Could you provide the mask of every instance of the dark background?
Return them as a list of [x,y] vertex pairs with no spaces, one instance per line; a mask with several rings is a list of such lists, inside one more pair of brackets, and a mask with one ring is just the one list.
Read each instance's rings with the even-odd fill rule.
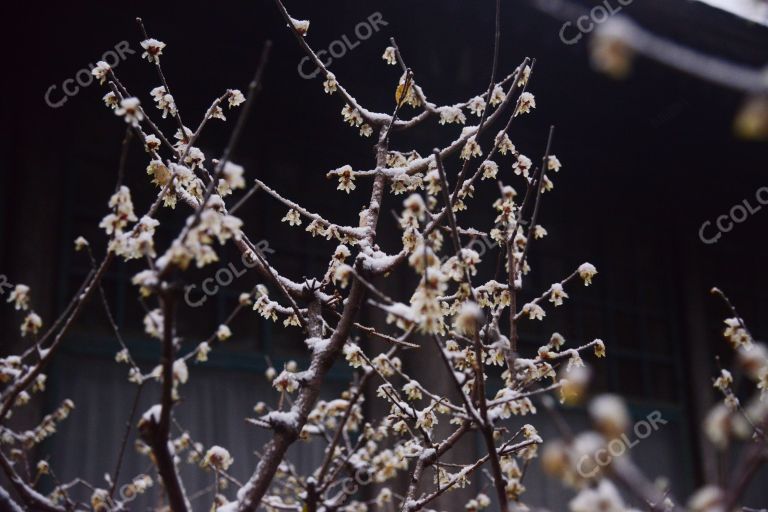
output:
[[[588,37],[571,47],[559,41],[560,22],[521,2],[504,2],[500,73],[509,73],[526,55],[538,59],[529,88],[536,96],[537,110],[513,123],[511,139],[531,159],[541,158],[549,125],[556,124],[554,151],[565,166],[555,177],[555,190],[545,196],[541,220],[550,237],[534,245],[531,297],[584,261],[593,262],[600,272],[592,288],[574,291],[572,310],[547,317],[571,339],[605,338],[610,358],[598,364],[597,388],[623,393],[637,409],[660,406],[675,410],[692,482],[701,482],[707,466],[699,453],[699,419],[715,395],[709,391],[715,354],[728,359],[730,350],[719,335],[726,310],[707,292],[714,284],[726,290],[758,338],[768,332],[765,260],[768,213],[763,208],[711,246],[699,240],[699,228],[747,198],[754,206],[756,190],[766,185],[766,142],[740,140],[733,134],[733,120],[745,98],[742,94],[705,83],[638,56],[627,79],[617,81],[590,69]],[[349,163],[356,169],[373,168],[372,143],[341,122],[339,98],[323,94],[321,79],[304,80],[296,69],[303,55],[271,1],[244,2],[90,2],[14,5],[4,57],[0,189],[0,271],[12,281],[32,284],[45,319],[59,310],[85,268],[72,254],[71,240],[84,233],[100,252],[105,244],[96,227],[113,187],[125,124],[100,102],[106,89],[93,83],[58,108],[47,107],[43,95],[125,39],[136,52],[114,70],[157,120],[148,91],[158,83],[153,68],[140,59],[140,35],[134,17],[142,16],[150,35],[168,44],[161,62],[186,124],[194,127],[213,99],[227,88],[246,89],[265,39],[275,42],[263,87],[234,160],[284,194],[331,219],[351,218],[368,199],[364,179],[350,196],[334,191],[337,183],[325,180],[325,172]],[[345,34],[354,42],[354,26],[379,11],[388,25],[330,65],[340,82],[369,109],[391,111],[399,70],[385,65],[380,56],[393,35],[429,99],[441,105],[463,101],[485,89],[490,74],[494,1],[290,1],[289,12],[312,22],[307,41],[318,51]],[[637,0],[623,12],[663,37],[748,66],[761,67],[768,61],[768,29],[692,2]],[[279,257],[277,266],[293,278],[323,273],[322,255],[335,246],[280,227],[283,208],[260,194],[242,211],[252,239],[266,238]],[[410,136],[394,135],[395,147],[426,152],[457,137],[458,129],[431,123]],[[126,179],[140,205],[150,200],[143,150],[132,148]],[[209,159],[222,150],[237,114],[233,110],[226,125],[212,120],[200,144]],[[472,214],[462,214],[490,225],[496,184],[479,185]],[[188,330],[209,331],[221,309],[195,315]],[[125,268],[110,280],[111,293],[130,295]],[[140,313],[125,301],[125,327],[140,332]],[[0,351],[15,346],[16,322],[4,308],[2,315],[15,335],[1,339]],[[79,329],[108,332],[102,317],[95,314]],[[250,320],[241,331],[266,339],[265,327]],[[389,195],[383,210],[399,209],[401,198]],[[541,341],[534,329],[523,336],[532,349]],[[161,126],[175,131],[172,119],[158,120]],[[382,243],[393,251],[396,238]],[[505,181],[516,184],[507,167]],[[384,226],[395,228],[386,214]],[[449,176],[458,166],[449,161]]]

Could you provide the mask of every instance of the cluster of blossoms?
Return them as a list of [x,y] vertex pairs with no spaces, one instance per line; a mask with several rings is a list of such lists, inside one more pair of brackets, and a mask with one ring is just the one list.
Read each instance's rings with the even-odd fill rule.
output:
[[[301,409],[287,404],[300,402],[316,375],[314,363],[304,372],[292,364],[279,373],[271,367],[267,376],[281,397],[276,408],[259,403],[252,423],[267,428],[294,430],[304,442],[329,442],[322,465],[303,476],[285,459],[263,500],[275,509],[315,505],[357,511],[386,506],[394,500],[397,508],[407,511],[424,509],[443,492],[467,486],[483,463],[495,458],[499,481],[494,481],[499,499],[522,506],[525,491],[523,470],[537,455],[541,438],[530,423],[513,433],[503,424],[513,417],[536,415],[534,396],[543,391],[559,392],[563,401],[583,391],[578,385],[585,370],[581,354],[592,350],[596,357],[605,357],[605,345],[600,339],[566,350],[564,338],[557,332],[528,359],[517,352],[518,326],[527,320],[542,321],[546,315],[544,304],[560,307],[569,297],[565,287],[576,279],[588,287],[598,270],[587,262],[538,297],[520,306],[524,275],[531,270],[527,257],[528,238],[541,239],[547,234],[543,226],[526,222],[539,192],[553,189],[547,171],[559,172],[561,165],[555,154],[545,155],[543,171],[516,149],[505,129],[498,133],[487,152],[481,146],[482,126],[464,126],[457,141],[443,151],[457,154],[467,165],[479,158],[476,171],[450,187],[442,169],[442,156],[423,156],[413,149],[404,151],[376,145],[381,157],[374,171],[356,171],[348,164],[327,173],[338,181],[337,189],[348,194],[359,189],[360,180],[372,177],[379,187],[388,184],[391,195],[406,195],[398,221],[402,232],[402,250],[389,255],[370,242],[369,231],[349,241],[328,232],[345,230],[258,184],[289,209],[282,219],[289,226],[301,226],[306,217],[308,233],[340,240],[316,297],[339,296],[351,287],[366,287],[373,297],[368,302],[385,314],[391,333],[358,324],[359,335],[337,342],[333,329],[320,317],[319,333],[305,340],[315,358],[321,358],[336,346],[359,378],[335,400],[320,400],[302,416]],[[435,117],[439,124],[465,124],[467,115],[499,117],[504,107],[516,101],[511,117],[533,111],[535,98],[524,90],[532,71],[526,62],[511,76],[467,102],[444,107],[431,104],[408,72],[399,79],[395,95],[399,107],[423,108],[424,118]],[[528,209],[516,201],[517,193],[512,186],[501,183],[501,196],[493,205],[498,214],[488,235],[506,260],[504,282],[495,279],[472,284],[483,265],[480,253],[462,245],[462,238],[486,235],[477,229],[460,227],[451,217],[467,208],[479,180],[513,180],[517,174],[531,193]],[[446,374],[455,384],[456,397],[430,390],[434,384],[406,371],[402,357],[417,346],[409,340],[418,333],[438,345]],[[399,302],[383,294],[370,280],[408,262],[418,281],[408,302]],[[490,438],[487,455],[473,464],[453,466],[440,463],[459,438],[473,430]],[[358,501],[352,493],[339,497],[344,485],[333,477],[346,473],[356,480],[379,484],[380,492],[370,501]],[[389,483],[403,472],[418,480],[427,468],[433,468],[435,491],[417,495],[417,482],[403,496]],[[382,114],[373,114],[345,96],[342,119],[354,128],[376,123]],[[376,398],[387,402],[388,414],[376,420],[363,417],[364,387],[376,380]],[[343,92],[335,75],[326,72],[323,88],[328,95]],[[281,306],[263,296],[254,308],[263,313],[280,312]],[[491,499],[482,493],[465,504],[469,511],[489,507]],[[371,208],[377,208],[380,201],[376,196],[360,214],[360,228],[369,227]],[[379,339],[394,344],[389,350],[371,352],[366,339]],[[401,57],[395,47],[388,47],[382,57],[388,65],[397,64]],[[489,391],[485,379],[498,372],[502,386]],[[505,311],[510,318],[508,335],[504,317]],[[359,251],[351,262],[353,247]],[[446,207],[445,193],[452,203]],[[282,306],[285,315],[292,309]]]
[[[36,335],[42,326],[42,320],[40,316],[30,309],[30,289],[27,285],[21,284],[17,284],[11,291],[6,301],[13,304],[16,311],[22,311],[26,312],[20,326],[20,331],[23,338],[29,335]],[[3,379],[2,374],[0,374],[0,381]]]
[[[137,136],[146,152],[148,188],[157,187],[157,197],[143,215],[137,215],[128,186],[119,183],[100,224],[107,238],[106,258],[98,265],[89,242],[79,236],[74,246],[89,253],[94,269],[63,316],[25,354],[0,360],[0,423],[45,386],[44,370],[85,301],[98,289],[105,269],[115,257],[147,264],[131,278],[146,310],[143,332],[158,343],[163,357],[145,374],[114,327],[121,346],[114,361],[127,365],[129,382],[159,388],[159,400],[140,417],[135,448],[151,462],[153,475],[107,476],[108,489],[80,481],[57,485],[45,497],[16,469],[30,456],[26,451],[52,434],[74,406],[69,400],[32,430],[17,432],[1,424],[0,443],[11,448],[12,461],[0,452],[2,467],[29,509],[67,512],[75,485],[88,488],[92,510],[117,511],[158,482],[169,510],[188,512],[193,508],[177,467],[185,461],[215,475],[215,486],[194,496],[208,495],[211,511],[339,510],[344,512],[432,510],[440,496],[472,485],[483,490],[462,504],[467,512],[488,509],[495,501],[501,510],[527,510],[525,471],[535,459],[579,493],[570,503],[570,511],[631,511],[608,478],[623,467],[617,463],[585,477],[582,461],[625,433],[630,423],[625,404],[614,396],[597,397],[588,407],[596,430],[545,446],[532,422],[541,406],[557,411],[552,394],[568,405],[584,397],[590,373],[583,358],[607,355],[603,340],[569,344],[557,331],[542,339],[537,349],[518,345],[522,332],[570,299],[571,286],[590,286],[598,271],[590,262],[579,265],[570,275],[535,293],[526,286],[532,245],[549,234],[537,221],[543,193],[553,190],[552,175],[563,166],[551,151],[552,131],[539,165],[518,150],[509,136],[512,121],[520,122],[537,107],[534,95],[527,90],[533,72],[528,58],[509,75],[463,103],[441,106],[431,103],[394,45],[382,54],[387,65],[401,65],[404,72],[394,84],[395,114],[370,112],[349,94],[336,77],[320,63],[323,90],[342,102],[342,119],[366,138],[375,133],[375,167],[364,171],[345,164],[327,174],[338,181],[337,189],[353,198],[370,179],[370,198],[350,225],[334,223],[288,199],[259,180],[241,202],[259,191],[281,204],[284,224],[337,243],[322,275],[297,281],[281,274],[250,242],[245,222],[231,214],[237,192],[246,188],[246,169],[228,160],[237,130],[221,160],[209,159],[196,144],[209,119],[225,120],[223,105],[234,108],[246,102],[245,94],[232,88],[214,100],[195,131],[183,126],[179,107],[166,83],[149,91],[163,118],[173,118],[175,134],[167,137],[105,63],[96,65],[92,74],[111,89],[103,99]],[[235,459],[227,447],[197,443],[172,415],[175,407],[185,407],[184,386],[217,348],[235,336],[230,322],[242,313],[302,332],[309,364],[288,361],[279,372],[270,362],[265,376],[275,395],[256,404],[247,424],[272,431],[250,478],[242,483],[228,473]],[[179,285],[189,267],[203,267],[219,260],[222,245],[237,249],[260,277],[259,285],[241,294],[229,318],[187,349],[176,331]],[[747,428],[735,418],[766,418],[760,402],[743,409],[733,390],[732,374],[724,369],[714,384],[726,397],[708,423],[710,438],[724,446]],[[768,392],[767,349],[753,340],[741,318],[727,319],[725,334],[762,395]],[[459,131],[453,141],[429,154],[390,147],[390,132],[430,123]],[[386,195],[403,196],[398,220],[402,244],[393,252],[384,252],[377,240],[380,213]],[[156,246],[155,233],[166,211],[182,204],[192,211],[166,247]],[[293,442],[321,443],[323,456],[318,466],[302,472],[285,456]],[[337,396],[320,396],[322,383],[336,360],[345,361],[354,377]],[[494,189],[486,225],[468,226],[457,217],[487,195],[482,187]],[[379,286],[384,277],[398,273],[415,284],[399,297],[391,298]],[[474,436],[484,447],[476,461],[454,460],[453,447]],[[305,48],[310,21],[292,18],[279,0],[275,1],[287,24]],[[167,45],[153,38],[143,39],[144,56],[162,75],[160,58]],[[420,373],[410,362],[415,351],[436,350],[435,367]],[[29,310],[29,287],[18,284],[8,298],[18,312]],[[22,336],[36,335],[43,321],[31,311],[21,325]],[[713,491],[695,497],[691,509],[703,512],[727,510],[698,505],[712,502]],[[495,258],[484,259],[471,245],[479,237],[488,240]],[[650,508],[673,507],[671,500],[643,495]],[[38,461],[38,476],[53,474],[55,462]],[[376,315],[383,319],[375,327],[361,322]],[[507,119],[503,129],[491,133],[490,126]],[[470,115],[480,119],[477,125],[465,126]],[[363,413],[377,408],[386,412],[377,416]]]
[[[560,170],[556,156],[545,154],[545,169],[535,169],[531,160],[517,150],[507,134],[511,119],[536,107],[533,95],[525,90],[532,72],[527,59],[515,72],[465,102],[447,106],[433,105],[408,70],[401,75],[394,90],[397,109],[421,109],[412,119],[371,112],[346,93],[335,75],[324,69],[323,91],[343,98],[342,119],[366,137],[378,131],[376,169],[358,172],[346,164],[330,172],[343,193],[357,192],[361,180],[373,178],[372,197],[353,225],[335,224],[289,200],[256,179],[256,187],[289,208],[282,220],[289,226],[303,227],[308,234],[338,241],[323,277],[299,283],[280,275],[249,243],[244,222],[229,213],[228,198],[246,187],[245,169],[227,160],[209,159],[196,144],[208,119],[226,120],[222,106],[237,107],[247,100],[239,90],[229,89],[212,103],[196,131],[182,125],[180,109],[166,83],[148,91],[163,118],[172,118],[175,125],[173,138],[162,132],[107,64],[99,63],[92,74],[111,89],[103,100],[137,135],[147,155],[147,181],[158,188],[157,198],[142,216],[137,213],[129,188],[120,182],[108,203],[109,211],[99,224],[108,239],[106,265],[115,257],[148,263],[131,278],[147,308],[143,331],[162,345],[163,359],[145,374],[123,341],[114,361],[128,366],[128,380],[138,385],[157,383],[162,400],[141,415],[136,449],[152,459],[172,510],[189,511],[190,504],[175,468],[187,453],[186,462],[216,473],[218,483],[211,499],[215,509],[253,509],[259,502],[274,510],[295,506],[353,511],[394,505],[407,511],[423,510],[442,493],[469,485],[483,465],[491,464],[497,500],[522,504],[524,468],[537,456],[541,438],[530,423],[513,432],[503,424],[512,417],[536,414],[533,396],[541,391],[574,391],[565,376],[583,367],[580,353],[590,349],[602,357],[606,347],[598,340],[565,351],[563,337],[556,334],[529,359],[517,352],[518,329],[525,320],[543,320],[547,300],[557,308],[569,297],[564,285],[579,277],[587,286],[597,271],[588,263],[538,297],[520,307],[524,275],[529,272],[527,240],[543,238],[547,230],[521,221],[534,210],[516,202],[516,190],[503,183],[490,236],[506,264],[505,276],[473,284],[483,265],[482,256],[461,241],[486,234],[474,228],[460,227],[454,215],[468,209],[481,180],[525,179],[532,205],[540,201],[540,190],[552,189],[546,172]],[[265,375],[277,394],[276,404],[257,403],[250,424],[274,430],[273,443],[285,447],[295,440],[327,443],[322,465],[303,477],[278,448],[268,448],[248,483],[238,485],[235,502],[227,487],[236,482],[226,473],[235,459],[221,446],[202,447],[185,432],[173,440],[170,435],[172,412],[197,364],[204,364],[216,347],[234,336],[230,323],[237,313],[251,309],[261,318],[305,331],[311,362],[305,371],[293,360],[279,372],[270,365]],[[219,260],[218,246],[234,245],[265,279],[242,296],[229,319],[182,356],[174,327],[175,279],[192,266],[203,267]],[[432,156],[390,148],[386,133],[394,127],[414,126],[433,118],[440,125],[466,124],[468,114],[482,119],[478,126],[463,126],[457,140]],[[420,347],[415,336],[433,340],[456,390],[452,397],[437,392],[405,367],[403,356]],[[402,249],[388,255],[375,242],[380,204],[386,192],[404,197],[400,221]],[[4,414],[30,400],[25,377],[37,371],[34,390],[41,390],[45,380],[37,365],[10,358],[0,365],[2,381],[11,384],[12,403],[3,409]],[[156,478],[139,474],[129,480],[119,498],[110,490],[90,486],[93,510],[115,510],[151,487]],[[319,386],[332,361],[342,356],[358,376],[337,398],[317,400]],[[406,302],[391,299],[374,286],[376,279],[402,266],[419,280]],[[487,453],[477,461],[459,466],[442,463],[458,439],[476,432],[485,438]],[[154,238],[166,208],[175,208],[181,203],[193,210],[166,248],[158,247]],[[65,414],[58,411],[32,432],[18,433],[3,429],[3,443],[32,446],[51,434]],[[389,333],[358,323],[353,314],[362,307],[364,294],[371,293],[370,306],[386,315]],[[360,485],[378,484],[381,488],[369,503],[343,488],[347,473]],[[365,396],[373,388],[389,412],[377,419],[364,416]],[[158,69],[166,44],[148,37],[141,43],[145,58]],[[69,502],[71,488],[60,484],[46,497],[32,497],[53,509]],[[442,162],[455,153],[464,167],[451,191]],[[509,123],[485,150],[481,146],[486,129],[506,113]],[[29,308],[29,289],[19,284],[8,300],[20,311]],[[431,467],[436,491],[416,494],[421,475]],[[304,39],[310,22],[291,18],[279,3],[289,27]],[[481,492],[465,504],[469,511],[489,508],[493,499]],[[396,477],[406,472],[414,482],[404,495],[393,487]],[[75,242],[76,250],[86,250],[100,276],[90,243],[80,236]],[[22,334],[36,333],[42,323],[32,316],[22,324]],[[389,46],[383,56],[388,65],[402,62],[398,49]],[[77,300],[84,301],[100,284],[92,277]],[[370,352],[372,338],[390,344],[389,350]],[[485,379],[498,370],[501,386],[491,390]],[[46,361],[56,343],[39,351]],[[41,475],[53,471],[45,462]]]

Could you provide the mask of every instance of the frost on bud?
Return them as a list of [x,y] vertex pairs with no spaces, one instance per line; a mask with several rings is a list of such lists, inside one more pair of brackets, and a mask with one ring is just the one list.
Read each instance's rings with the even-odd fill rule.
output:
[[233,463],[233,459],[230,454],[225,448],[218,446],[212,446],[206,453],[201,464],[202,467],[207,468],[213,468],[213,469],[226,471],[231,465]]
[[523,92],[520,96],[518,100],[518,105],[516,110],[515,115],[516,116],[522,113],[530,113],[531,110],[536,107],[535,97],[532,93],[528,92]]
[[301,36],[306,36],[307,32],[308,33],[310,22],[309,20],[300,20],[290,17],[290,21],[293,27]]

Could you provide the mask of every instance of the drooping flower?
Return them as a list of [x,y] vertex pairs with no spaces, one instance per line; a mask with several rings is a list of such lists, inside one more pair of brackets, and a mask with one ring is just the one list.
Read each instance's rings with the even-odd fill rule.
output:
[[454,123],[459,124],[464,124],[466,121],[466,117],[459,106],[446,106],[440,107],[437,110],[440,116],[439,124],[441,125]]
[[498,171],[498,164],[491,160],[485,160],[481,165],[482,175],[481,179],[495,179],[497,175]]
[[495,138],[495,142],[498,147],[498,151],[503,155],[505,155],[509,152],[514,155],[516,149],[514,145],[506,132],[499,132]]
[[484,99],[480,96],[476,96],[470,100],[467,105],[471,113],[475,114],[477,117],[481,117],[484,112],[486,108],[486,103]]
[[563,299],[568,298],[568,294],[564,290],[562,284],[556,283],[551,286],[550,291],[550,296],[549,301],[553,303],[555,306],[559,306],[563,304]]
[[387,64],[392,65],[397,65],[396,55],[396,51],[394,47],[389,46],[385,50],[382,56],[382,58]]
[[546,316],[546,312],[538,304],[534,303],[528,303],[523,306],[522,311],[523,314],[527,315],[529,319],[534,320],[542,320]]
[[240,90],[236,89],[229,90],[228,102],[229,108],[236,107],[245,102],[246,100],[244,96]]
[[403,391],[406,395],[409,400],[414,401],[422,399],[422,394],[421,390],[416,381],[410,381],[403,386]]
[[97,79],[98,79],[100,84],[104,84],[111,68],[105,61],[98,61],[95,67],[91,70],[91,74]]
[[356,188],[354,182],[355,178],[352,167],[348,165],[345,165],[335,171],[338,176],[339,182],[337,189],[344,191],[348,193]]
[[329,94],[333,94],[337,89],[338,84],[334,74],[329,72],[326,76],[326,79],[323,84],[325,93]]
[[301,217],[298,211],[294,209],[290,209],[287,213],[281,220],[283,222],[287,222],[291,226],[297,226],[301,225]]
[[598,273],[596,268],[592,264],[588,263],[584,263],[579,266],[578,270],[579,276],[583,279],[585,286],[589,286],[592,282],[592,278]]
[[116,109],[118,105],[118,98],[115,93],[110,91],[103,96],[103,100],[106,106],[112,109]]
[[493,90],[491,96],[490,100],[490,104],[495,107],[504,101],[506,97],[506,94],[503,89],[500,85],[496,85]]
[[596,357],[600,358],[604,358],[606,355],[606,350],[605,345],[603,341],[599,339],[595,339],[597,340],[594,340],[595,345],[594,346],[594,353]]
[[530,113],[531,109],[536,108],[535,98],[533,94],[526,91],[521,94],[518,100],[518,106],[515,113],[516,116],[522,113]]
[[471,159],[472,157],[481,156],[482,154],[482,150],[479,144],[476,140],[475,136],[470,136],[467,140],[461,152],[460,158],[467,160]]

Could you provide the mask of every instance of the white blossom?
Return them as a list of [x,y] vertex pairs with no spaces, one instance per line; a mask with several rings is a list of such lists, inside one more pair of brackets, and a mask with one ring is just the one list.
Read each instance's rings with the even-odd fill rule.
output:
[[246,99],[240,90],[234,89],[229,91],[228,102],[229,108],[237,107],[238,106],[246,101]]
[[394,47],[390,46],[385,49],[382,58],[387,64],[392,65],[397,65],[396,55],[396,51]]
[[531,110],[536,107],[535,99],[533,94],[526,91],[521,94],[518,100],[518,105],[514,115],[518,115],[522,113],[530,113]]
[[306,36],[307,32],[308,33],[310,22],[309,20],[301,20],[290,17],[290,21],[295,31],[299,33],[302,36]]
[[162,42],[152,38],[144,40],[140,43],[142,48],[145,50],[142,54],[142,58],[145,58],[151,63],[159,64],[159,56],[162,55],[162,52],[166,45]]
[[125,122],[137,127],[144,117],[140,105],[139,99],[134,97],[130,97],[121,100],[119,108],[115,108],[115,114],[124,118]]
[[584,263],[578,267],[578,273],[584,282],[585,286],[589,286],[592,282],[592,278],[597,274],[597,270],[592,264],[588,263]]
[[95,67],[91,70],[91,74],[97,79],[98,79],[100,84],[104,84],[109,73],[112,68],[104,61],[98,61]]
[[17,284],[14,288],[10,293],[7,300],[8,303],[13,303],[16,311],[29,309],[29,293],[30,289],[29,286],[22,284]]

